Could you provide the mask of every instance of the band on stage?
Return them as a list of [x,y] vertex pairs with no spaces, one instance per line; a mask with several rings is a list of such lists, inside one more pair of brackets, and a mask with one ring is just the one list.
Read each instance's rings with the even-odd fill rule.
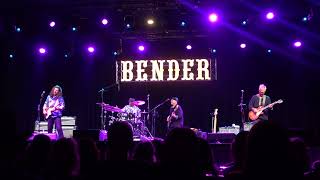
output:
[[[139,107],[145,104],[145,101],[140,100],[136,100],[133,98],[129,98],[127,105],[122,108],[118,108],[117,106],[112,106],[103,102],[101,103],[96,103],[106,112],[111,112],[112,114],[109,119],[109,125],[116,121],[126,121],[131,125],[134,135],[150,135],[152,136],[149,130],[146,125],[146,118],[150,114],[152,110],[148,112],[142,111]],[[65,106],[64,99],[62,95],[62,89],[59,85],[55,85],[51,90],[44,103],[43,108],[43,114],[46,121],[48,121],[48,133],[52,133],[53,125],[55,125],[59,138],[64,137],[62,129],[61,120]],[[262,120],[268,120],[269,114],[275,104],[282,103],[282,100],[279,100],[271,104],[271,98],[265,94],[267,89],[266,85],[260,83],[258,93],[252,96],[248,105],[249,114],[248,115],[249,122],[255,123]],[[184,127],[184,115],[182,106],[179,103],[178,97],[172,97],[161,104],[157,106],[159,106],[170,100],[171,107],[170,105],[169,113],[166,119],[167,127],[167,132],[175,128],[179,128]]]

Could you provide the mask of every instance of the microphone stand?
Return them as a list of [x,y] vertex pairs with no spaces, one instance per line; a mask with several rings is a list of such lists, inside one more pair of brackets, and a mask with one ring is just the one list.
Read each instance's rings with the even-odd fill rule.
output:
[[[148,111],[147,116],[147,122],[150,123],[150,113],[149,115],[150,107],[150,94],[148,94],[147,97],[147,113]],[[153,128],[153,123],[152,121],[151,128],[152,130]]]
[[108,86],[104,87],[97,92],[102,94],[100,94],[101,98],[101,112],[100,116],[101,122],[100,121],[101,125],[101,130],[105,130],[105,125],[106,115],[106,111],[105,113],[104,108],[102,104],[104,103],[104,92],[109,89],[118,85],[119,84],[116,83],[112,84]]
[[41,115],[40,111],[40,107],[43,99],[44,93],[42,93],[40,98],[39,103],[37,107],[37,114],[36,123],[35,121],[37,131],[40,132],[40,122],[41,120],[40,113]]
[[240,131],[243,131],[244,129],[245,119],[244,106],[246,106],[246,104],[243,104],[243,100],[244,90],[241,90],[240,104],[237,106],[240,106],[241,117],[242,125],[240,127]]
[[148,112],[148,114],[152,112],[153,112],[152,119],[152,127],[151,132],[152,130],[152,135],[155,136],[155,124],[156,118],[155,120],[156,116],[156,109],[158,108],[168,101],[168,99],[166,99],[166,100],[156,106]]

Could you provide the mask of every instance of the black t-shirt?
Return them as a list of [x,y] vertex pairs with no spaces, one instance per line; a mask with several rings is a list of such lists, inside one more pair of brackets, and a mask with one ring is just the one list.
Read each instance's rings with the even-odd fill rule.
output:
[[[271,104],[271,100],[269,96],[265,95],[264,94],[265,98],[265,102],[263,99],[263,97],[261,97],[258,95],[253,95],[249,103],[249,106],[248,107],[250,112],[252,109],[253,108],[259,108],[257,107],[262,106],[264,107],[270,104]],[[264,110],[262,115],[260,115],[258,119],[264,120],[268,120],[269,110],[269,108],[268,108]]]
[[177,118],[172,117],[171,120],[171,125],[169,126],[174,127],[183,127],[184,122],[183,111],[180,105],[177,105],[174,107],[171,107],[170,110],[169,115],[171,115],[175,108],[177,106],[178,106],[177,110],[175,112],[175,116],[176,114]]

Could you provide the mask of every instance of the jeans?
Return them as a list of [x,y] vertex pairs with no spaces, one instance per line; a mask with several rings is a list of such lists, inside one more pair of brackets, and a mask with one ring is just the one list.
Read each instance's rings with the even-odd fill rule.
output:
[[58,133],[58,135],[59,139],[63,137],[64,137],[62,129],[61,117],[52,117],[54,118],[49,118],[48,121],[48,133],[52,133],[53,125],[54,123],[55,125],[55,127]]

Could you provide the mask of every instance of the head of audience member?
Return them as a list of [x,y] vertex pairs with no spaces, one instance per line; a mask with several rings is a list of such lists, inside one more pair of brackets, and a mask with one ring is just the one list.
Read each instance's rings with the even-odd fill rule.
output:
[[[30,177],[43,176],[45,175],[48,169],[49,161],[49,157],[51,149],[51,141],[49,137],[43,134],[39,134],[34,137],[31,143],[27,146],[26,151],[24,157],[26,175]],[[41,164],[41,166],[38,165]]]
[[155,150],[156,162],[159,163],[161,162],[163,154],[164,145],[164,141],[161,139],[153,139],[152,142],[153,146]]
[[108,132],[107,132],[109,151],[109,153],[107,158],[110,160],[127,160],[129,156],[129,152],[132,147],[133,143],[133,134],[132,127],[126,122],[114,122],[109,128]]
[[247,131],[242,131],[238,133],[234,139],[231,146],[232,152],[233,160],[236,166],[240,168],[243,168],[245,160],[247,148],[247,139],[249,132]]
[[94,162],[98,160],[99,160],[99,150],[96,145],[96,144],[92,139],[86,138],[82,138],[78,140],[79,149],[80,153],[81,167],[83,164],[84,163],[89,163]]
[[135,160],[149,164],[155,163],[156,161],[155,150],[153,145],[152,142],[148,141],[144,141],[146,142],[140,142],[135,148],[133,158]]
[[295,138],[290,138],[289,145],[289,155],[291,170],[299,176],[303,176],[305,172],[307,172],[309,169],[309,159],[306,145],[303,139],[302,139],[298,137],[293,137]]
[[274,123],[270,121],[260,121],[253,126],[250,131],[247,140],[248,148],[247,152],[246,171],[247,175],[252,176],[255,178],[259,178],[263,176],[271,178],[276,177],[282,177],[288,175],[287,169],[288,165],[288,147],[289,141],[286,130]]
[[65,177],[74,177],[79,175],[80,165],[80,157],[77,143],[74,139],[70,138],[61,138],[54,143],[52,147],[51,156],[51,161],[53,176],[56,176],[56,178]]
[[185,128],[175,128],[170,131],[167,136],[165,141],[163,155],[161,160],[161,164],[165,167],[168,168],[166,172],[169,174],[172,174],[182,176],[201,176],[203,173],[203,167],[201,167],[199,151],[199,140],[195,133],[191,129]]

